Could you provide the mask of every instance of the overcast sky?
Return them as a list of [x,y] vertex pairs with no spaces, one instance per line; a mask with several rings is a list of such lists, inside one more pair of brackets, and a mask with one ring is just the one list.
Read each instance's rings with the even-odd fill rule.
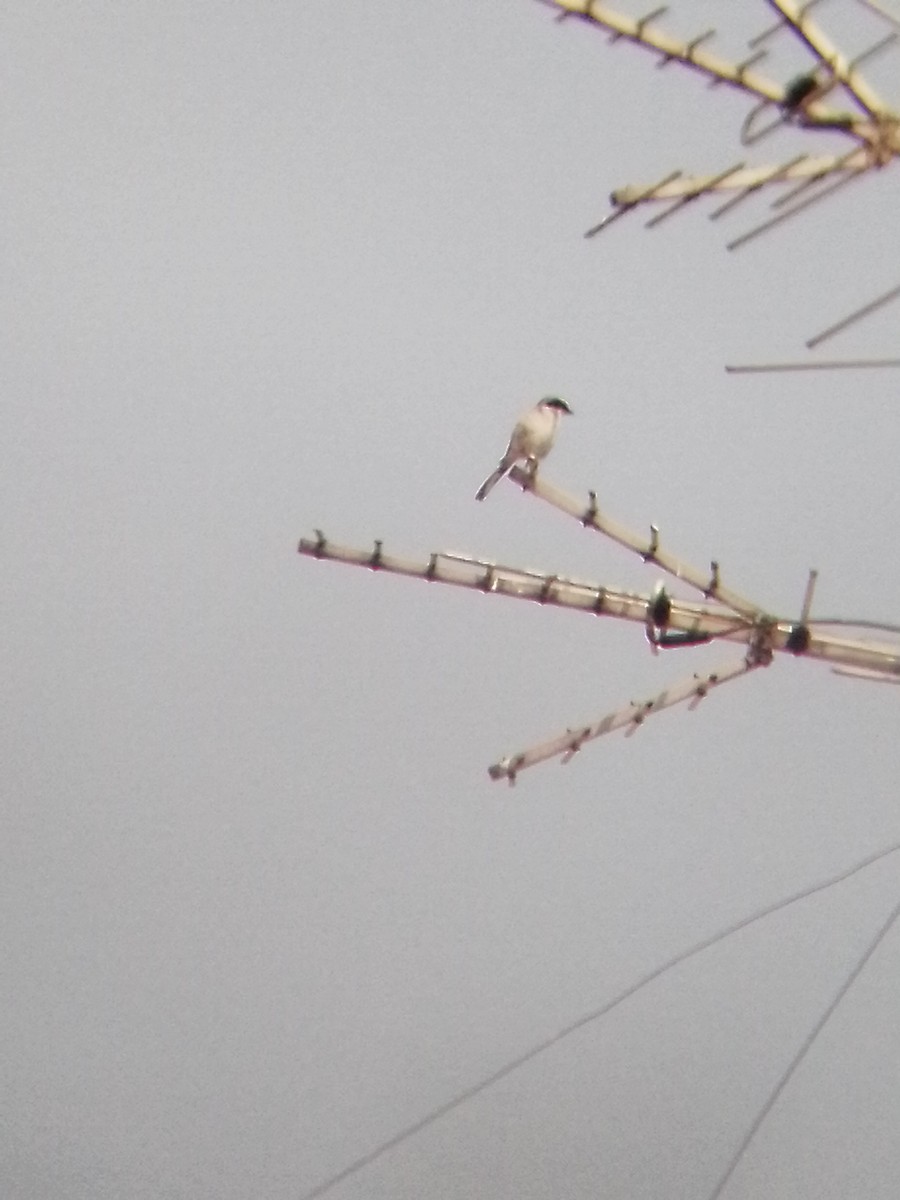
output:
[[[666,545],[784,617],[798,615],[809,567],[820,569],[817,614],[899,620],[897,371],[728,376],[724,364],[804,358],[806,338],[899,282],[896,165],[734,253],[725,244],[768,213],[758,198],[713,224],[703,201],[652,231],[634,214],[587,242],[614,186],[846,148],[831,135],[787,131],[744,151],[737,134],[751,103],[527,1],[68,4],[6,4],[2,283],[4,634],[0,1178],[8,1200],[293,1200],[694,942],[900,838],[896,689],[837,678],[819,663],[781,660],[705,700],[589,746],[569,765],[535,767],[512,790],[487,778],[488,762],[739,654],[734,646],[650,655],[639,628],[299,558],[295,544],[319,526],[334,540],[422,558],[444,548],[646,591],[659,573],[504,482],[482,506],[472,499],[523,406],[552,391],[574,407],[544,473],[637,529],[659,524]],[[677,1200],[708,1196],[771,1089],[898,898],[898,861],[893,858],[708,950],[333,1189],[334,1199]],[[878,949],[754,1140],[723,1196],[894,1200],[900,1168],[900,929]],[[717,24],[719,52],[738,58],[773,17],[768,4],[678,0],[664,27],[687,38]],[[821,348],[819,357],[897,356],[896,304]],[[815,14],[852,55],[885,30],[853,0],[829,0]],[[765,72],[784,81],[809,61],[784,37],[774,45]],[[898,106],[898,51],[875,60],[867,76]]]

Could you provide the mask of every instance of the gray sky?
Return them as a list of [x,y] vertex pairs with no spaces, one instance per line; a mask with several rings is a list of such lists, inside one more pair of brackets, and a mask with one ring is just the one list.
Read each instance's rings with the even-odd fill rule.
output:
[[[657,522],[669,547],[699,565],[718,557],[726,580],[780,614],[797,614],[810,565],[821,570],[816,612],[897,620],[897,372],[726,377],[724,363],[801,358],[805,339],[897,282],[897,168],[861,183],[733,255],[724,243],[766,215],[759,201],[712,225],[701,204],[651,232],[633,214],[593,243],[582,240],[616,185],[731,166],[748,102],[588,29],[525,0],[439,4],[55,4],[8,4],[4,32],[3,343],[4,762],[0,1173],[8,1200],[289,1200],[695,941],[898,838],[895,690],[834,678],[819,664],[782,661],[686,710],[524,775],[514,791],[487,780],[494,759],[740,652],[732,648],[651,657],[637,629],[297,558],[296,541],[319,525],[335,540],[421,556],[447,548],[646,590],[656,573],[504,483],[483,506],[472,500],[522,406],[553,390],[575,407],[545,474],[639,528]],[[677,1200],[708,1194],[775,1081],[897,898],[897,864],[891,858],[838,888],[761,923],[687,964],[334,1190],[334,1197]],[[724,1196],[894,1198],[900,1166],[900,932],[883,944],[765,1123]],[[721,52],[735,56],[772,17],[767,5],[679,1],[666,26],[687,37],[717,23]],[[836,340],[828,357],[896,355],[897,306]],[[821,8],[853,54],[883,28],[845,0]],[[785,132],[751,151],[755,163],[801,152],[804,136]],[[897,54],[874,62],[869,76],[897,105]],[[768,72],[786,80],[805,60],[780,43]]]

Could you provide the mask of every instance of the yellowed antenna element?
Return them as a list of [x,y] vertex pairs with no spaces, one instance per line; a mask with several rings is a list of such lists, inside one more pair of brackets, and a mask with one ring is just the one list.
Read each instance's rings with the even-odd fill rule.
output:
[[600,510],[595,493],[589,493],[586,504],[522,468],[516,466],[508,477],[528,493],[637,554],[642,560],[701,593],[699,601],[670,596],[661,584],[648,593],[637,593],[457,554],[434,553],[425,561],[403,559],[387,554],[379,540],[369,549],[348,548],[331,542],[321,531],[298,544],[301,555],[506,597],[577,610],[591,615],[614,617],[641,625],[652,648],[696,645],[719,639],[744,644],[744,655],[717,670],[683,680],[647,700],[620,707],[596,721],[572,727],[548,741],[500,759],[489,768],[490,777],[514,783],[521,770],[556,756],[566,763],[589,741],[621,728],[632,734],[652,714],[685,701],[692,707],[714,689],[772,661],[777,652],[823,660],[845,673],[868,679],[900,682],[900,643],[872,643],[824,632],[825,625],[869,626],[868,622],[814,620],[810,617],[816,573],[811,571],[798,620],[775,616],[723,583],[718,562],[712,562],[708,573],[687,565],[662,547],[658,527],[650,526],[649,536],[638,535]]
[[[607,32],[613,42],[626,39],[653,52],[661,66],[676,62],[706,77],[711,86],[726,85],[749,94],[756,102],[741,131],[741,143],[748,148],[785,123],[808,132],[828,130],[848,138],[854,145],[843,155],[800,154],[778,164],[754,165],[742,161],[708,174],[694,175],[677,168],[654,182],[624,186],[611,192],[611,211],[585,233],[592,238],[625,214],[645,206],[669,201],[669,207],[646,222],[651,228],[701,197],[727,192],[731,198],[710,215],[718,219],[747,197],[790,181],[799,181],[799,186],[776,199],[777,215],[729,242],[729,249],[736,249],[856,180],[900,158],[900,116],[888,107],[859,71],[860,65],[900,42],[900,26],[851,59],[814,23],[810,13],[819,0],[767,0],[778,15],[778,22],[751,40],[752,54],[737,63],[711,52],[708,45],[716,30],[708,29],[692,39],[681,40],[659,27],[669,6],[657,8],[638,18],[624,15],[596,0],[541,0],[563,17],[582,20]],[[799,40],[812,59],[809,71],[784,84],[768,78],[755,68],[768,53],[762,44],[784,30]],[[852,111],[836,110],[826,100],[838,89],[847,99]],[[880,15],[895,23],[884,11]],[[763,121],[767,109],[772,117]]]

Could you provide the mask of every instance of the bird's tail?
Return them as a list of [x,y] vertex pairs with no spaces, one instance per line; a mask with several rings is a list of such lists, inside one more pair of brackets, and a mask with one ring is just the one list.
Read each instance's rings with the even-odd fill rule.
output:
[[496,484],[511,470],[513,463],[507,464],[501,461],[499,465],[481,485],[475,495],[476,500],[483,501]]

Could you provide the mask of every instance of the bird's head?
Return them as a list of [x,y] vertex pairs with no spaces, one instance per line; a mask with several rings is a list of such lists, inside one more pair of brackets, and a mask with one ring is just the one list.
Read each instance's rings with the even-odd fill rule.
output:
[[571,415],[573,411],[569,405],[564,399],[554,396],[549,396],[543,398],[539,403],[539,408],[548,409],[554,411]]

